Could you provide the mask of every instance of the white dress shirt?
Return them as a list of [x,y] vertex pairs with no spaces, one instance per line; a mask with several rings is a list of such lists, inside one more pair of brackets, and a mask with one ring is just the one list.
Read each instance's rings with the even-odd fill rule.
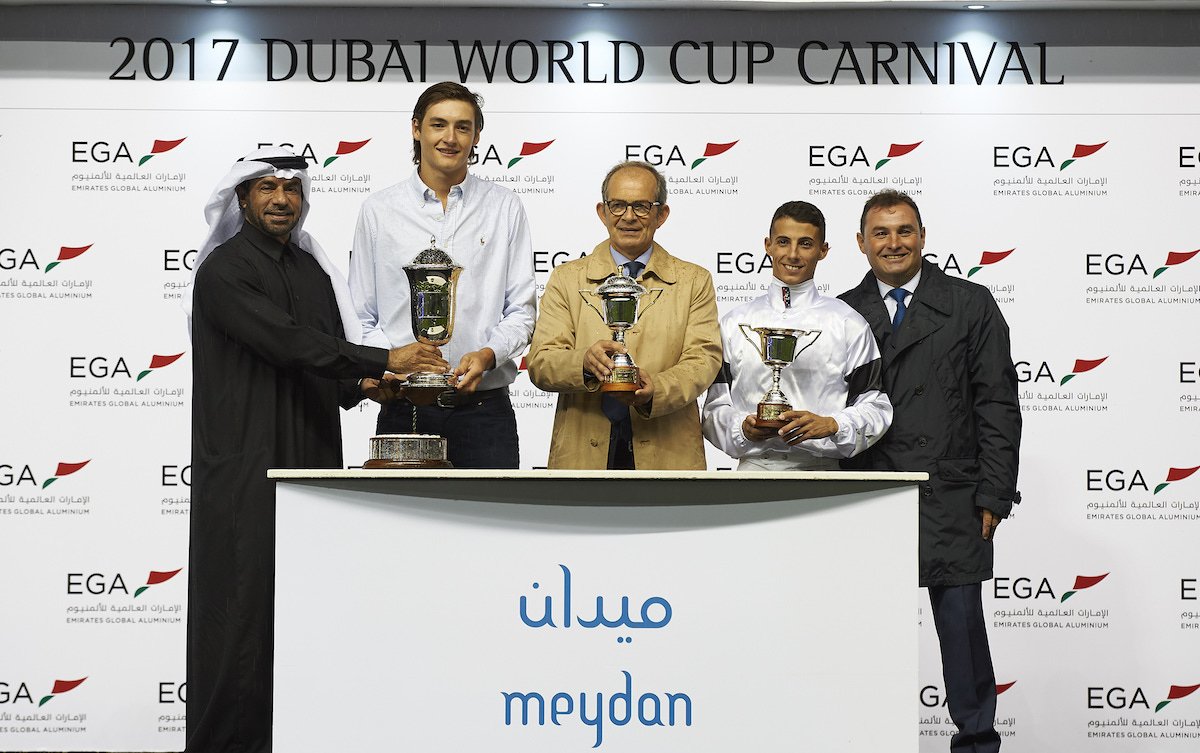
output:
[[513,191],[468,174],[462,183],[451,188],[445,210],[433,190],[426,186],[415,169],[410,178],[371,195],[361,208],[355,233],[349,278],[350,289],[363,330],[365,344],[394,348],[414,342],[410,311],[410,289],[404,266],[433,243],[463,267],[456,289],[453,337],[440,351],[453,369],[464,354],[488,347],[494,351],[497,365],[480,380],[479,391],[512,384],[518,372],[518,360],[530,343],[535,322],[536,290],[529,223],[519,198]]
[[916,290],[919,284],[921,276],[921,272],[919,268],[917,273],[908,281],[898,288],[894,288],[886,283],[876,278],[877,285],[881,296],[887,309],[889,321],[894,319],[898,306],[896,299],[888,294],[894,289],[904,289],[906,292],[904,299],[906,309],[911,303],[912,297]]

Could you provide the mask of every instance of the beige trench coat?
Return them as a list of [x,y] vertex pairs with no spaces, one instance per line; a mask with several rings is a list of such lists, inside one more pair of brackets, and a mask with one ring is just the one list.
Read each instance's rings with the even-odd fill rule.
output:
[[[677,469],[703,471],[706,467],[697,400],[712,383],[722,365],[722,353],[715,294],[710,273],[702,267],[674,258],[655,242],[649,263],[638,279],[646,287],[664,289],[658,300],[648,308],[637,324],[626,333],[626,344],[637,365],[651,376],[655,390],[651,404],[632,409],[633,445],[637,470]],[[610,422],[601,409],[599,381],[583,379],[583,353],[598,340],[613,338],[597,312],[586,306],[579,290],[592,290],[617,270],[606,239],[588,256],[554,268],[541,301],[527,365],[531,380],[540,389],[560,393],[554,422],[548,467],[572,469],[604,469],[607,465]]]

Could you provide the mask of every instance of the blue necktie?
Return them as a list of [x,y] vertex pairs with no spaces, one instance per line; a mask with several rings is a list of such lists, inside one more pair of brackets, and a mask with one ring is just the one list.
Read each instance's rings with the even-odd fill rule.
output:
[[643,270],[645,265],[638,261],[631,261],[624,264],[626,276],[636,279],[637,275]]
[[904,302],[907,292],[904,288],[897,288],[889,291],[888,295],[896,301],[897,307],[892,320],[893,330],[898,329],[906,313],[906,307]]

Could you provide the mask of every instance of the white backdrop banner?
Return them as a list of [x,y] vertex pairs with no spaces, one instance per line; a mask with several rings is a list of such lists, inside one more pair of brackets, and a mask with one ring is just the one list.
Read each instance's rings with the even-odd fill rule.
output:
[[[626,157],[651,161],[669,177],[671,216],[656,236],[669,251],[712,271],[722,311],[758,294],[770,279],[761,244],[773,209],[787,200],[808,199],[825,210],[831,252],[816,274],[821,291],[837,295],[868,270],[854,239],[863,199],[884,186],[905,189],[921,204],[929,258],[948,272],[990,287],[1011,325],[1025,422],[1020,485],[1025,501],[999,530],[996,579],[985,588],[1006,750],[1189,751],[1200,737],[1200,565],[1194,543],[1200,520],[1200,354],[1192,325],[1200,311],[1200,233],[1189,222],[1199,206],[1200,14],[1189,12],[673,12],[360,9],[52,8],[0,7],[0,315],[4,323],[0,450],[0,644],[0,750],[170,750],[182,747],[190,445],[191,349],[178,299],[205,231],[202,204],[231,161],[262,144],[289,145],[309,159],[315,184],[307,228],[344,269],[360,202],[411,173],[409,119],[415,97],[431,82],[457,80],[484,95],[486,120],[474,173],[517,190],[530,216],[539,286],[556,265],[585,253],[605,236],[594,210],[603,173]],[[945,750],[950,731],[932,625],[921,613],[921,685],[912,690],[924,751]],[[523,468],[545,465],[555,396],[536,390],[522,372],[514,386]],[[368,404],[345,414],[346,463],[365,461],[376,412]],[[709,469],[730,469],[733,461],[709,447]]]

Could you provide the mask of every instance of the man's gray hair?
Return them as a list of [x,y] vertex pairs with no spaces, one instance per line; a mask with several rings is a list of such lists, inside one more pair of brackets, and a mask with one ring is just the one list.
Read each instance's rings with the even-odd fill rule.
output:
[[631,161],[620,162],[609,170],[602,183],[602,201],[608,201],[609,197],[608,191],[612,177],[619,171],[627,168],[640,169],[648,172],[654,177],[656,184],[655,201],[662,205],[667,204],[667,185],[665,177],[652,165],[643,161]]

